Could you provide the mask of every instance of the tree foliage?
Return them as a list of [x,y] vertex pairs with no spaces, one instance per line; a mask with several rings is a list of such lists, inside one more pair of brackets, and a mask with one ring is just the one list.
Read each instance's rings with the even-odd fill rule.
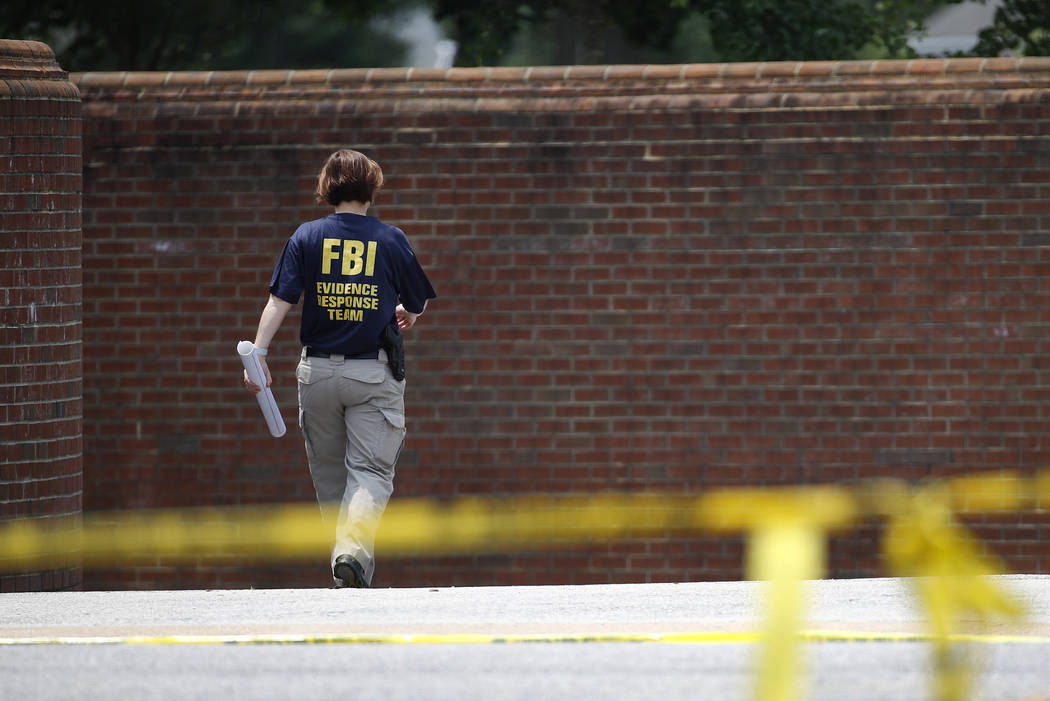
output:
[[3,35],[45,40],[60,52],[60,58],[72,57],[75,64],[104,69],[156,69],[168,63],[182,61],[195,54],[218,48],[225,42],[224,29],[252,11],[249,3],[240,0],[219,4],[203,0],[157,0],[147,3],[124,0],[108,2],[63,2],[59,0],[9,0],[2,12]]
[[342,0],[149,0],[6,0],[0,8],[0,36],[42,40],[52,46],[64,68],[73,71],[102,70],[154,70],[252,68],[293,68],[400,65],[406,48],[391,36],[381,36],[366,23],[381,10],[401,7],[400,0],[355,0],[352,12]]
[[[456,65],[499,65],[512,53],[534,63],[586,63],[807,60],[915,56],[907,41],[923,30],[923,21],[938,7],[961,0],[649,0],[420,0],[149,0],[6,0],[0,7],[0,36],[45,40],[54,48],[67,71],[292,68],[404,65],[407,46],[371,20],[421,5],[429,9],[458,46]],[[977,54],[994,55],[1007,52],[1050,56],[1050,3],[1046,0],[1005,0],[993,26],[982,32]]]
[[715,48],[728,60],[770,61],[830,59],[850,56],[871,40],[875,33],[874,18],[865,5],[849,0],[697,0],[694,5],[710,18]]
[[558,38],[563,45],[555,54],[571,63],[612,63],[610,53],[623,50],[623,42],[615,40],[621,37],[641,47],[668,47],[674,39],[680,24],[689,12],[688,6],[669,0],[652,0],[646,3],[629,0],[487,0],[481,4],[475,0],[429,0],[436,19],[443,22],[459,48],[456,58],[457,65],[495,65],[500,63],[521,32],[534,28]]
[[538,19],[551,6],[549,0],[538,0],[531,3],[520,3],[513,0],[493,0],[482,2],[475,0],[431,0],[435,20],[444,23],[458,46],[455,60],[457,65],[477,66],[497,64],[522,26]]
[[1050,56],[1050,3],[1045,0],[1006,0],[996,11],[993,25],[980,31],[978,43],[972,52],[979,56],[997,56],[1005,54],[1032,56]]
[[667,50],[686,17],[699,14],[706,20],[711,41],[721,61],[748,61],[850,59],[867,46],[883,57],[906,57],[914,55],[907,42],[911,35],[922,30],[925,18],[937,7],[961,0],[654,0],[644,4],[629,0],[488,0],[480,6],[473,0],[431,0],[437,17],[446,21],[461,49],[456,62],[462,65],[498,64],[511,45],[513,37],[528,23],[545,25],[551,33],[570,26],[578,62],[618,62],[602,50],[602,41],[608,42],[610,26],[638,46]]

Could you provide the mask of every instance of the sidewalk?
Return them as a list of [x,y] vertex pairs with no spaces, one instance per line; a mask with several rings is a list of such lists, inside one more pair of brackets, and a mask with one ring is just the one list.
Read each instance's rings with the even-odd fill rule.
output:
[[[0,594],[0,701],[118,699],[271,701],[334,697],[386,701],[526,701],[631,699],[753,701],[757,632],[761,626],[761,584],[753,582],[573,586],[347,590],[246,590]],[[804,701],[921,701],[930,698],[930,646],[922,636],[922,615],[912,604],[906,581],[891,579],[813,581],[803,656],[805,669],[798,679]],[[975,657],[974,701],[1050,701],[1050,576],[1010,576],[997,579],[1028,607],[1029,619],[1021,625],[1000,626],[965,646]]]
[[[387,636],[472,634],[493,636],[548,635],[564,638],[752,631],[762,627],[761,582],[713,582],[703,583],[350,590],[323,589],[33,593],[0,595],[0,639],[11,642],[33,638],[204,636]],[[888,579],[822,580],[811,583],[806,628],[857,633],[877,632],[922,633],[922,613],[916,609],[905,580]],[[996,578],[1030,610],[1025,624],[995,627],[997,632],[1021,635],[1050,635],[1050,576],[1019,575]]]

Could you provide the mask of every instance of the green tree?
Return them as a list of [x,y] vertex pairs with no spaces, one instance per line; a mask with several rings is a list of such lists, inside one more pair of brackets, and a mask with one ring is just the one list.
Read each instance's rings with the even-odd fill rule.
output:
[[874,17],[863,4],[848,0],[696,0],[695,6],[710,18],[715,48],[728,60],[767,61],[831,59],[848,57],[872,40],[875,33]]
[[72,71],[107,70],[169,70],[241,68],[293,68],[400,65],[406,51],[403,43],[368,26],[368,21],[381,11],[399,9],[404,3],[399,0],[356,0],[352,6],[341,0],[268,0],[264,2],[249,0],[16,0],[6,0],[0,8],[0,36],[42,40],[53,47],[63,68]]
[[1045,0],[1006,0],[996,11],[993,25],[982,30],[979,34],[979,40],[972,53],[978,56],[996,56],[1007,54],[1030,56],[1050,56],[1050,4]]
[[873,43],[877,50],[882,50],[885,58],[904,58],[915,57],[915,52],[908,44],[909,39],[926,31],[925,22],[936,10],[947,5],[957,4],[963,0],[877,0],[870,8],[875,17]]
[[713,43],[726,61],[826,60],[855,58],[866,47],[882,58],[900,58],[916,56],[907,43],[911,36],[924,30],[925,20],[936,8],[959,0],[786,0],[673,0],[691,6],[710,18]]
[[437,18],[443,20],[460,47],[456,62],[460,65],[498,64],[515,45],[513,38],[525,32],[537,40],[559,37],[561,45],[551,52],[560,62],[585,63],[618,63],[622,55],[638,55],[631,47],[654,49],[672,60],[681,53],[682,27],[702,17],[705,31],[691,33],[713,43],[717,60],[746,61],[849,59],[863,52],[881,57],[907,57],[915,55],[907,43],[911,35],[922,31],[925,18],[937,7],[961,0],[653,0],[647,4],[626,0],[488,0],[479,4],[474,0],[431,0]]
[[513,0],[432,0],[431,4],[435,19],[444,24],[451,37],[457,44],[456,65],[465,66],[496,65],[509,47],[513,39],[524,26],[540,20],[551,4],[548,0],[524,3]]
[[[293,68],[403,65],[407,47],[371,20],[425,2],[458,45],[456,65],[497,65],[509,59],[534,63],[592,63],[844,59],[859,57],[901,57],[914,55],[906,42],[935,7],[960,0],[652,0],[646,3],[629,0],[249,0],[8,0],[0,6],[0,35],[44,40],[52,46],[67,71]],[[1028,31],[1024,51],[1035,51],[1046,35]],[[1044,0],[1011,0],[1011,5],[1041,5]]]

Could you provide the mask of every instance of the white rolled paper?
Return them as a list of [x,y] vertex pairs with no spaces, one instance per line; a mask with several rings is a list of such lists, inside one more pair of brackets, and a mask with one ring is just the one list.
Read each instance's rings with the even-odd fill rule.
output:
[[263,388],[256,396],[271,435],[275,437],[282,437],[286,432],[286,427],[270,388],[266,386],[266,381],[259,358],[255,352],[254,344],[250,341],[240,341],[237,346],[237,351],[251,382]]

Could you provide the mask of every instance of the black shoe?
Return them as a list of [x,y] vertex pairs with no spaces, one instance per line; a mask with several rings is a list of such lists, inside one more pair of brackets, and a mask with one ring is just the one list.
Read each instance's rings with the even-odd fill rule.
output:
[[368,588],[368,584],[365,579],[363,569],[360,564],[352,557],[348,555],[341,555],[336,558],[333,568],[333,573],[336,581],[335,588]]

